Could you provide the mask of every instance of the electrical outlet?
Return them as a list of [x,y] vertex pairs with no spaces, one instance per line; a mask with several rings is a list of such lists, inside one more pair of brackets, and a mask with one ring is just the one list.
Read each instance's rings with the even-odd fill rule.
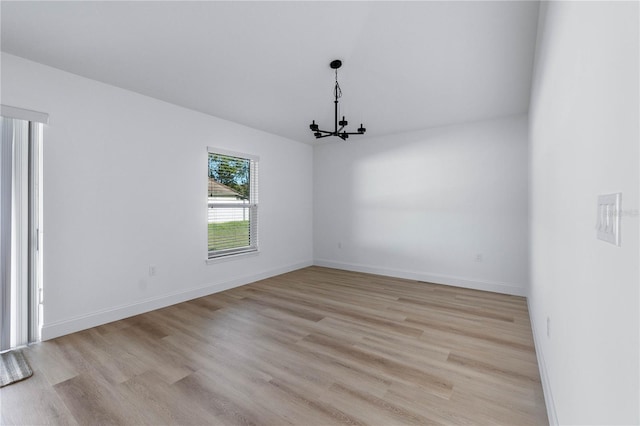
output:
[[342,244],[343,243],[339,242],[338,241],[337,246],[340,250],[342,248]]
[[149,276],[152,277],[156,276],[156,271],[157,273],[156,266],[154,265],[150,265],[149,268]]
[[477,262],[483,262],[483,255],[482,253],[478,253],[477,255],[476,253],[475,260]]
[[550,338],[550,317],[547,317],[547,322],[546,327],[547,325],[546,329],[547,327],[546,333],[547,331],[547,337]]

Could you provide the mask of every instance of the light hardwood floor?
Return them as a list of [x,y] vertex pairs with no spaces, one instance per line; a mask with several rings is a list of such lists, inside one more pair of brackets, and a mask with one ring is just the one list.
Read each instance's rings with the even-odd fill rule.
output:
[[318,425],[341,424],[502,424],[548,424],[525,298],[317,267],[310,267],[255,283],[66,336],[29,347],[24,351],[35,373],[31,379],[0,389],[1,424],[165,424]]

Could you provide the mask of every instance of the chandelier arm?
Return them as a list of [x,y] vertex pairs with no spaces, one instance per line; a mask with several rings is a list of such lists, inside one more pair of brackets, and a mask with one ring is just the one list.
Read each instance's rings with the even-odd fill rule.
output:
[[319,136],[316,136],[316,139],[327,138],[325,137],[336,136],[332,133],[327,133],[327,134]]

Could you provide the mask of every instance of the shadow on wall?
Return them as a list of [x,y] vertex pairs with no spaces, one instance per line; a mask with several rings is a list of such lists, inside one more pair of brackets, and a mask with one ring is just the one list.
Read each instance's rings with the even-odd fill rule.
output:
[[526,123],[524,116],[488,122],[446,127],[408,134],[332,144],[316,147],[316,258],[351,264],[435,276],[463,277],[471,281],[499,283],[525,289],[527,276],[527,164]]

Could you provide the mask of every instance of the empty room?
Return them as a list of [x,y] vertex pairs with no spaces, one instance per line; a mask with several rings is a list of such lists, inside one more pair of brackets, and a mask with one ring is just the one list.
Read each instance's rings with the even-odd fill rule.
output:
[[0,88],[2,148],[0,152],[0,423],[8,425],[71,424],[174,425],[491,425],[640,425],[640,5],[639,1],[11,1],[0,1]]

